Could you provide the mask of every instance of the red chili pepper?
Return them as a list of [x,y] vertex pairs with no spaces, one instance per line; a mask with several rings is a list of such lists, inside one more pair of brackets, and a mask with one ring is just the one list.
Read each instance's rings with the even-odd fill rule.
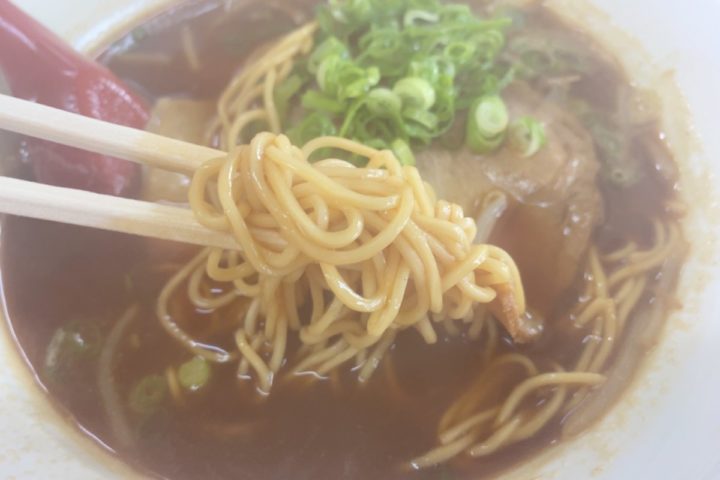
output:
[[[143,128],[149,120],[149,111],[145,103],[106,68],[83,57],[46,28],[6,0],[0,0],[0,67],[14,95],[40,103],[95,118],[137,128]],[[27,139],[27,151],[36,178],[39,182],[115,195],[132,195],[139,185],[140,169],[138,165],[119,159],[96,154],[40,140]]]

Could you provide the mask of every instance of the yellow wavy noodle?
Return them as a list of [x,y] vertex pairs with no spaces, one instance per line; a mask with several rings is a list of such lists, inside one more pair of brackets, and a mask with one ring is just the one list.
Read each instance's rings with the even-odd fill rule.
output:
[[[633,242],[605,255],[600,255],[596,247],[591,247],[585,268],[584,278],[588,279],[582,297],[587,300],[577,306],[573,321],[577,327],[586,329],[589,333],[571,371],[564,371],[558,364],[550,371],[545,371],[527,356],[517,353],[496,357],[488,362],[481,375],[471,387],[446,410],[438,426],[438,446],[409,462],[409,468],[425,468],[444,462],[463,454],[475,457],[486,456],[536,434],[553,419],[571,412],[590,392],[591,388],[604,382],[603,370],[614,350],[617,339],[621,337],[629,316],[640,300],[653,273],[661,269],[671,252],[684,249],[679,226],[675,221],[655,220],[654,225],[654,244],[646,250],[642,250]],[[523,378],[519,381],[500,382],[497,378],[506,378],[519,372]],[[499,399],[487,399],[490,394]]]
[[[341,138],[318,138],[301,149],[294,146],[283,136],[262,132],[250,144],[237,147],[227,158],[208,162],[199,169],[190,187],[190,202],[198,220],[209,228],[234,234],[240,252],[205,248],[173,277],[161,293],[156,311],[167,331],[196,354],[216,363],[239,360],[238,376],[251,375],[260,390],[269,393],[276,375],[287,362],[288,373],[311,371],[323,376],[354,359],[358,367],[358,380],[367,382],[398,333],[409,329],[418,330],[429,344],[436,342],[438,326],[457,336],[464,324],[476,321],[476,307],[495,301],[498,286],[509,288],[520,313],[525,309],[521,278],[510,256],[496,246],[472,243],[477,229],[458,206],[436,200],[413,167],[403,167],[390,152],[375,150]],[[184,285],[192,305],[205,310],[233,311],[234,329],[223,331],[233,339],[235,348],[226,350],[193,337],[174,319],[171,304]],[[360,168],[336,158],[310,164],[307,159],[314,152],[328,147],[367,157],[367,167]],[[288,358],[287,345],[290,335],[312,348],[299,358]],[[433,254],[431,243],[448,250],[448,257],[441,261]]]
[[318,26],[313,22],[297,29],[247,60],[243,69],[224,90],[218,101],[218,115],[209,127],[206,137],[206,144],[219,146],[224,150],[229,150],[237,144],[247,140],[245,136],[250,125],[260,121],[264,129],[279,134],[282,128],[274,99],[274,88],[290,75],[296,57],[308,54],[314,46],[313,38]]

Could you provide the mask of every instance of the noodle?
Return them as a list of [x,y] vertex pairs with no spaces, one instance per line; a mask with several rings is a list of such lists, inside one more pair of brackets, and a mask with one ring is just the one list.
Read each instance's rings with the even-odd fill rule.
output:
[[[281,131],[279,116],[274,103],[274,88],[288,76],[292,68],[295,57],[306,54],[313,48],[313,37],[317,27],[316,23],[311,23],[296,30],[272,45],[259,56],[248,59],[244,70],[232,80],[221,96],[218,102],[218,118],[208,131],[206,144],[217,144],[225,150],[229,150],[237,144],[248,140],[244,135],[247,128],[256,121],[262,122],[267,130],[276,133]],[[261,104],[262,108],[252,108]]]
[[[292,146],[286,137],[263,132],[248,145],[238,147],[225,160],[209,162],[199,169],[191,185],[190,202],[199,221],[208,227],[234,233],[242,252],[205,248],[170,280],[160,295],[157,311],[164,327],[191,351],[215,363],[239,358],[238,376],[245,377],[251,370],[261,392],[269,393],[275,376],[286,362],[286,344],[291,331],[304,344],[322,346],[288,368],[296,373],[310,369],[323,376],[355,357],[361,382],[367,381],[400,331],[413,327],[419,329],[429,344],[437,340],[432,323],[440,324],[454,336],[461,332],[453,320],[472,320],[474,305],[494,302],[500,285],[513,297],[519,315],[525,310],[520,276],[511,258],[496,246],[472,244],[476,228],[457,206],[435,201],[413,168],[403,168],[392,154],[336,138],[320,138],[300,149]],[[235,352],[213,349],[186,333],[172,317],[169,301],[184,283],[190,299],[198,309],[217,310],[240,304],[245,305],[234,333]],[[359,168],[338,159],[309,164],[307,159],[316,149],[330,147],[368,156],[368,168]],[[437,262],[427,240],[454,252],[449,262]],[[298,315],[307,299],[296,292],[309,292],[313,308],[310,317]],[[367,177],[380,185],[379,194],[369,194],[364,188]],[[280,238],[282,242],[268,242],[267,237]]]
[[[666,223],[658,220],[654,222],[655,242],[649,250],[640,250],[634,242],[629,242],[617,250],[601,255],[596,247],[591,247],[585,268],[586,288],[573,320],[577,327],[591,329],[572,371],[564,372],[555,367],[556,372],[545,372],[528,357],[521,354],[511,354],[496,358],[487,366],[475,385],[471,387],[447,409],[438,427],[438,446],[408,463],[412,468],[427,468],[449,460],[463,452],[472,457],[484,456],[536,434],[556,416],[566,414],[575,409],[590,392],[592,387],[603,383],[605,377],[600,374],[614,350],[616,339],[621,336],[629,315],[640,301],[648,284],[648,275],[662,267],[669,252],[682,251],[683,245],[678,225],[671,221]],[[493,380],[498,371],[508,375],[510,365],[522,365],[525,376],[524,381],[511,385],[513,389],[505,391],[503,384]],[[492,390],[502,399],[500,403],[488,406],[485,396]],[[498,338],[489,334],[487,350],[494,349]],[[494,352],[485,358],[493,358]]]

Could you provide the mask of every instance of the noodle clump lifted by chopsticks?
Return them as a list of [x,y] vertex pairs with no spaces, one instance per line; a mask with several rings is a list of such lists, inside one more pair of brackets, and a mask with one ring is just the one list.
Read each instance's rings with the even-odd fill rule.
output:
[[[167,310],[168,296],[189,275],[189,286],[192,302],[214,309],[240,300],[243,304],[234,338],[243,369],[252,368],[261,391],[269,392],[274,376],[284,364],[289,333],[297,336],[306,349],[292,371],[313,371],[323,375],[353,357],[365,358],[360,378],[367,378],[398,332],[411,327],[417,329],[429,344],[436,341],[434,324],[456,320],[473,321],[476,305],[497,304],[499,290],[505,298],[499,312],[506,312],[508,303],[514,306],[513,318],[525,312],[523,290],[517,268],[508,254],[496,246],[472,243],[476,233],[475,221],[464,216],[461,207],[436,199],[430,186],[422,181],[415,167],[402,166],[391,152],[372,149],[350,141],[333,137],[318,138],[301,149],[292,145],[285,136],[262,132],[248,145],[239,146],[227,157],[205,163],[195,174],[190,191],[190,203],[199,221],[209,228],[234,234],[240,249],[236,251],[206,248],[166,286],[159,303],[160,315],[169,331],[199,354],[214,361],[227,361],[233,354],[197,345],[172,319]],[[312,163],[307,160],[313,153],[328,149],[353,154],[368,160],[363,168],[344,160],[330,158]],[[229,286],[220,293],[201,286],[209,282]],[[528,333],[517,329],[518,340],[527,340]]]

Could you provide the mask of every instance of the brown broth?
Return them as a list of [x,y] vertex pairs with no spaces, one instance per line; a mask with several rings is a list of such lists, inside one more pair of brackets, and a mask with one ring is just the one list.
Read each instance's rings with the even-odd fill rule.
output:
[[[45,350],[55,329],[76,319],[87,320],[107,334],[113,319],[120,315],[125,304],[139,297],[128,294],[123,280],[128,273],[149,279],[151,272],[136,273],[149,265],[145,240],[76,227],[9,217],[3,228],[3,280],[14,334],[43,385],[74,421],[138,467],[166,478],[266,478],[349,478],[437,478],[437,471],[403,473],[397,466],[435,443],[435,423],[444,409],[476,375],[472,366],[481,364],[482,351],[469,342],[443,342],[433,347],[433,355],[427,355],[427,347],[418,336],[405,336],[392,353],[402,390],[400,394],[387,387],[380,372],[364,388],[353,384],[350,373],[340,380],[345,387],[336,392],[329,382],[306,382],[299,380],[276,391],[264,402],[258,402],[257,396],[249,387],[236,384],[234,365],[214,370],[211,388],[183,409],[169,408],[150,425],[135,424],[146,433],[138,434],[136,447],[121,451],[107,426],[92,361],[73,373],[70,380],[49,376],[44,367]],[[153,315],[152,297],[142,303],[142,314],[127,337],[139,335],[139,348],[123,347],[114,373],[124,399],[131,384],[146,374],[161,373],[166,366],[187,359],[187,353],[168,338]],[[157,284],[144,286],[156,294],[164,279],[157,276]],[[483,470],[497,470],[497,460],[483,465]]]
[[[138,303],[142,312],[124,337],[113,373],[122,399],[126,399],[133,383],[147,374],[158,373],[189,358],[187,352],[167,336],[154,315],[154,300],[170,272],[157,267],[178,259],[156,253],[165,250],[176,251],[175,246],[101,231],[18,218],[6,218],[2,231],[2,275],[11,328],[37,377],[53,399],[79,426],[95,435],[108,448],[144,472],[161,478],[180,479],[398,479],[429,480],[489,478],[558,440],[559,420],[531,439],[481,461],[465,461],[418,472],[401,471],[398,465],[435,445],[437,423],[443,411],[479,373],[483,352],[480,346],[464,339],[444,340],[429,348],[417,335],[407,334],[395,345],[389,356],[397,372],[399,388],[394,388],[381,367],[366,387],[356,385],[352,372],[343,372],[336,381],[307,382],[303,378],[281,386],[263,402],[250,387],[237,381],[234,364],[214,368],[211,383],[202,393],[189,397],[185,408],[168,405],[150,418],[128,415],[136,443],[128,448],[120,446],[107,421],[97,386],[96,357],[87,359],[59,378],[44,368],[46,349],[56,329],[74,320],[89,323],[105,336],[128,305]],[[302,16],[256,1],[262,7],[223,14],[220,0],[189,2],[147,22],[114,45],[101,57],[117,74],[152,98],[164,95],[214,98],[253,47],[292,27]],[[646,219],[663,215],[662,206],[672,195],[672,183],[658,174],[651,159],[643,160],[644,179],[632,189],[620,190],[601,182],[607,217],[597,236],[601,244],[614,245],[621,238],[647,243],[650,232]],[[548,332],[539,343],[523,350],[539,363],[573,357],[583,332],[564,328]],[[204,69],[193,72],[181,49],[181,24],[188,27],[195,38]],[[602,88],[588,88],[598,99],[614,97],[616,85],[624,80],[621,73],[604,66],[609,83]],[[526,285],[530,295],[541,295],[546,286],[540,281]],[[523,258],[522,247],[501,242],[500,246]],[[556,309],[560,312],[578,296],[572,290]],[[534,21],[557,28],[564,28],[545,15]],[[513,226],[532,238],[531,226],[521,223]],[[203,317],[188,305],[185,315]],[[515,348],[505,340],[503,350]]]

